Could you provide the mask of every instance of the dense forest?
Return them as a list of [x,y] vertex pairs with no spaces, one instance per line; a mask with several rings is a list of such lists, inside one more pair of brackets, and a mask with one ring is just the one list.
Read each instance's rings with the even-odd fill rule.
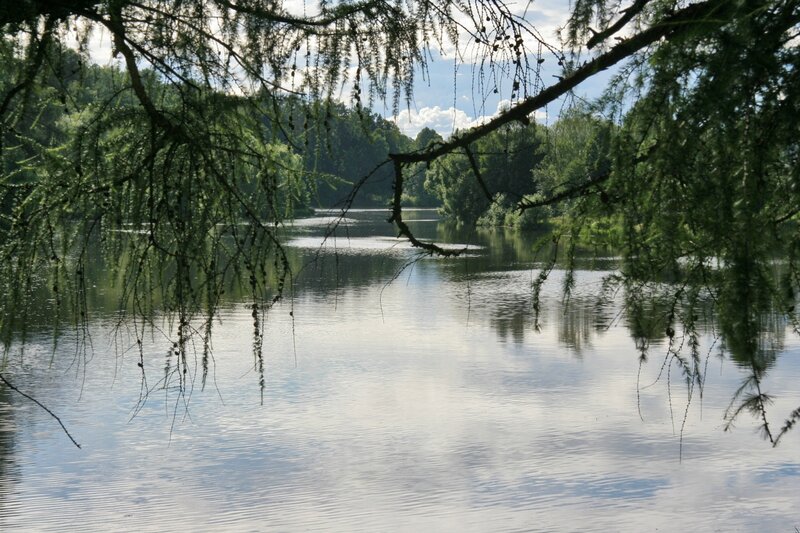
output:
[[[345,202],[354,207],[386,207],[391,197],[391,169],[377,169],[391,153],[424,148],[401,133],[394,123],[374,113],[349,107],[337,102],[307,101],[287,97],[274,102],[264,101],[260,105],[271,106],[270,113],[263,113],[263,133],[275,152],[273,156],[292,175],[296,185],[282,201],[288,215],[314,207],[330,208],[341,207]],[[117,67],[83,63],[84,59],[71,49],[64,49],[55,59],[54,71],[27,98],[25,112],[14,126],[30,135],[21,142],[9,131],[5,131],[4,173],[21,182],[35,180],[35,170],[30,159],[36,155],[36,149],[44,147],[55,152],[66,149],[82,119],[99,102],[111,102],[119,108],[136,104],[122,94],[127,75]],[[411,183],[407,199],[410,205],[433,206],[434,199],[421,187],[425,177],[423,172],[419,179]],[[162,82],[155,73],[145,71],[143,77],[166,98],[179,97],[174,88]],[[6,53],[1,69],[3,83],[9,85],[21,59]],[[216,95],[234,110],[238,106],[237,97]],[[4,220],[8,221],[11,197],[4,195]],[[368,176],[357,192],[349,201],[357,181]],[[415,182],[419,183],[417,193],[411,193]],[[420,138],[427,141],[424,132]]]
[[[566,184],[578,182],[597,165],[608,165],[610,122],[596,118],[589,109],[574,108],[553,125],[513,123],[489,135],[476,144],[474,164],[481,180],[474,179],[472,161],[452,155],[430,166],[420,164],[411,174],[403,192],[403,204],[410,207],[439,207],[444,218],[466,225],[536,227],[561,212],[544,207],[527,213],[516,206],[523,199],[544,198]],[[385,163],[391,153],[419,151],[444,139],[440,134],[426,127],[413,140],[403,134],[394,122],[372,112],[333,101],[309,101],[288,97],[259,104],[271,110],[262,115],[263,133],[274,151],[273,158],[279,161],[294,185],[281,202],[288,218],[311,208],[364,207],[389,207],[393,172]],[[61,51],[47,80],[27,96],[26,111],[16,126],[31,135],[20,144],[10,132],[6,132],[5,173],[21,182],[35,180],[35,169],[31,163],[37,148],[45,147],[55,152],[66,149],[82,117],[98,102],[113,102],[118,106],[134,106],[136,102],[121,95],[127,74],[116,67],[86,64],[77,52],[68,48]],[[154,89],[166,95],[175,90],[152,71],[142,72]],[[7,55],[2,66],[3,78],[8,84],[22,59]],[[236,109],[238,97],[220,94],[216,96]],[[12,196],[5,195],[4,220],[9,221]]]

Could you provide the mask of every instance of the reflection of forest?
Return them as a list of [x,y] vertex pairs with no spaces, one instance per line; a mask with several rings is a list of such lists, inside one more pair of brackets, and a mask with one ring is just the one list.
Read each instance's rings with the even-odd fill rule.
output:
[[[782,351],[788,325],[786,316],[771,306],[757,278],[733,285],[728,294],[717,295],[680,290],[667,283],[619,285],[615,291],[603,291],[601,277],[613,274],[618,264],[609,251],[579,250],[574,263],[578,283],[569,298],[565,299],[562,285],[566,263],[555,251],[552,241],[542,235],[502,229],[484,230],[468,229],[436,221],[433,211],[411,211],[408,218],[417,236],[456,246],[473,247],[462,257],[453,259],[427,258],[396,238],[392,225],[387,223],[385,210],[348,212],[348,220],[336,228],[311,220],[286,228],[284,247],[292,276],[291,295],[334,300],[347,292],[392,283],[405,269],[420,268],[414,261],[423,260],[442,291],[450,287],[468,287],[470,312],[485,319],[501,341],[520,344],[536,332],[532,281],[555,256],[554,269],[541,294],[538,324],[555,332],[561,345],[581,357],[610,326],[624,325],[632,339],[631,346],[646,351],[651,345],[670,346],[681,358],[699,348],[692,347],[695,340],[707,347],[713,338],[749,376],[749,387],[758,390],[761,380]],[[87,309],[107,318],[116,312],[124,287],[113,277],[120,269],[108,266],[99,255],[85,264],[87,279],[93,280],[86,296]],[[42,302],[30,308],[40,310],[37,316],[20,317],[30,334],[36,329],[53,332],[54,317],[52,296],[44,289],[31,295]],[[224,305],[251,301],[252,295],[245,280],[232,275],[226,284]],[[64,303],[59,310],[62,324],[74,325],[81,307]],[[150,305],[158,310],[158,300]],[[328,245],[320,246],[326,236]]]
[[599,321],[601,315],[597,313],[597,307],[592,302],[585,298],[575,298],[563,305],[561,310],[556,311],[561,313],[558,322],[558,339],[560,343],[572,350],[578,355],[582,355],[584,349],[591,348],[592,340],[595,335],[599,334],[599,328],[603,328]]
[[0,386],[0,525],[2,525],[2,517],[9,516],[10,510],[6,508],[6,503],[9,495],[13,493],[14,487],[15,472],[14,453],[14,445],[15,425],[11,395],[14,394],[11,390],[4,386]]
[[527,332],[531,329],[530,306],[530,301],[526,298],[519,298],[514,300],[499,302],[490,319],[490,325],[496,332],[501,341],[507,342],[509,339],[516,343],[522,343]]
[[[546,307],[544,316],[540,317],[540,324],[547,327],[556,327],[558,342],[580,357],[583,351],[591,347],[593,337],[602,334],[603,326],[600,321],[604,315],[597,312],[594,302],[586,298],[579,298],[566,303],[553,299],[548,299],[542,303]],[[503,297],[491,309],[489,323],[501,340],[505,342],[512,341],[519,344],[523,343],[528,336],[536,334],[531,302],[532,296],[529,290],[528,294],[519,294],[512,298]]]
[[[679,287],[664,282],[621,282],[609,291],[599,290],[563,298],[560,281],[566,265],[557,255],[554,270],[540,301],[539,325],[556,331],[560,344],[579,357],[611,326],[625,326],[631,338],[632,355],[645,354],[656,346],[669,348],[667,363],[680,367],[688,383],[702,383],[705,378],[701,361],[705,361],[712,346],[720,347],[742,370],[742,385],[733,398],[726,420],[731,424],[741,412],[749,412],[763,422],[762,431],[773,444],[791,427],[790,417],[778,433],[767,425],[765,416],[770,400],[761,383],[784,348],[789,322],[785,314],[775,307],[764,277],[736,271],[736,267],[713,272],[731,280],[721,294],[713,294],[703,288]],[[538,246],[536,236],[512,231],[493,230],[472,232],[470,241],[484,247],[479,256],[469,259],[469,268],[475,281],[493,284],[481,301],[491,326],[501,340],[521,343],[535,331],[532,281],[553,255],[553,246]],[[593,250],[578,251],[574,266],[580,285],[582,277],[592,270],[611,275],[619,267],[612,254],[604,253],[598,258]],[[464,239],[465,234],[453,227],[441,226],[437,238],[445,242]],[[442,269],[446,276],[466,281],[461,269]],[[523,270],[531,272],[527,279],[514,274]],[[509,290],[505,285],[517,286],[516,290]]]
[[[550,279],[548,296],[542,296],[540,324],[555,326],[560,343],[579,354],[612,322],[625,325],[638,346],[666,341],[669,329],[682,334],[681,323],[692,314],[691,327],[700,335],[713,335],[722,330],[725,344],[739,364],[745,367],[769,368],[782,347],[787,323],[780,313],[764,305],[754,309],[743,309],[734,305],[715,308],[710,298],[697,299],[689,310],[674,306],[668,291],[638,288],[618,291],[616,298],[604,299],[602,294],[575,294],[566,301],[561,297],[559,281]],[[461,259],[438,260],[438,271],[447,280],[459,284],[476,282],[502,285],[493,288],[482,304],[490,323],[500,339],[520,343],[534,330],[531,279],[553,257],[554,249],[546,235],[501,229],[473,229],[437,221],[433,210],[410,210],[407,217],[419,237],[473,248]],[[292,288],[296,296],[306,293],[328,298],[343,291],[389,282],[417,259],[428,261],[402,241],[394,241],[394,231],[383,210],[353,210],[337,228],[323,222],[336,220],[332,213],[313,219],[286,228],[285,238],[289,244],[285,249],[294,276]],[[92,281],[92,289],[86,291],[87,308],[98,313],[115,313],[124,287],[112,277],[120,270],[107,264],[99,254],[85,264],[86,277]],[[23,317],[28,331],[51,328],[55,317],[52,295],[43,287],[31,297],[41,300],[39,315]],[[612,253],[578,249],[575,267],[583,271],[613,271],[617,265]],[[246,284],[231,279],[226,290],[226,301],[234,303],[248,300],[252,296]],[[62,304],[59,311],[63,323],[74,324],[79,306]],[[553,278],[566,266],[557,254]],[[305,238],[314,245],[296,247],[291,243],[298,238]],[[502,276],[523,272],[531,275],[503,281]],[[746,289],[757,292],[759,287]]]
[[407,263],[407,258],[400,254],[390,254],[344,253],[340,251],[322,254],[311,261],[305,256],[304,267],[298,277],[294,289],[300,294],[311,294],[326,296],[335,292],[368,286],[374,283],[387,282]]

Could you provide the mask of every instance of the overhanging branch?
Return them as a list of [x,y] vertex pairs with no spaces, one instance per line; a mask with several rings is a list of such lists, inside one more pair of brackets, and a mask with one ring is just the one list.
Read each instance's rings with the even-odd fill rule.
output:
[[392,159],[405,164],[419,162],[430,162],[446,154],[469,145],[505,125],[514,121],[525,121],[530,114],[569,92],[585,80],[627,58],[646,47],[663,38],[673,38],[698,27],[718,27],[728,22],[735,9],[735,3],[728,0],[708,0],[701,3],[693,4],[665,18],[653,26],[620,43],[605,53],[586,63],[557,83],[526,99],[490,121],[453,137],[448,141],[417,152],[389,154]]
[[[622,42],[580,67],[557,83],[528,98],[485,124],[455,135],[448,141],[414,152],[389,154],[395,167],[394,193],[390,221],[396,224],[401,235],[409,239],[412,245],[443,256],[454,256],[461,252],[445,249],[433,243],[421,242],[416,238],[402,219],[403,165],[421,162],[429,163],[447,154],[460,149],[468,150],[469,145],[513,121],[526,121],[530,114],[571,91],[585,80],[627,58],[648,46],[662,39],[671,39],[698,28],[717,28],[728,22],[737,5],[729,0],[707,0],[700,3],[692,4]],[[596,184],[591,182],[580,187],[586,188]],[[575,191],[560,193],[566,195]]]
[[602,31],[596,33],[588,40],[586,45],[589,50],[593,48],[621,30],[624,26],[638,14],[639,14],[650,0],[637,0],[630,6],[622,11],[622,16],[613,24]]
[[392,205],[392,214],[388,221],[396,224],[399,230],[399,235],[408,239],[412,246],[425,250],[429,254],[434,254],[446,257],[454,257],[459,255],[464,251],[463,249],[455,250],[443,248],[433,243],[426,242],[418,240],[403,219],[402,214],[401,200],[403,183],[403,176],[402,163],[396,160],[393,160],[395,173],[394,188],[394,195]]
[[556,204],[564,200],[583,195],[588,190],[607,180],[610,176],[609,171],[602,174],[591,178],[586,182],[563,191],[548,198],[535,201],[522,200],[517,206],[520,211],[524,211],[528,209],[533,208]]

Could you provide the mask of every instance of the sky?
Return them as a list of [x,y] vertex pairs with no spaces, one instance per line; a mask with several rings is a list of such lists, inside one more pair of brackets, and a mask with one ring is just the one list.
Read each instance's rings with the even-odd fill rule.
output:
[[[430,50],[429,59],[425,69],[417,68],[412,99],[408,102],[401,99],[400,109],[395,113],[390,102],[376,102],[372,110],[395,122],[403,133],[413,138],[424,128],[431,128],[446,137],[455,131],[477,125],[497,115],[499,111],[511,104],[511,80],[503,77],[497,81],[497,93],[493,92],[494,84],[485,82],[490,73],[480,69],[469,55],[476,48],[468,44],[462,51],[461,59],[455,62],[456,52],[454,47]],[[559,48],[558,31],[567,22],[570,1],[566,0],[532,0],[516,3],[510,0],[507,4],[511,11],[531,23],[542,40],[555,49]],[[545,50],[541,56],[545,61],[538,66],[539,71],[535,81],[535,91],[553,84],[561,70],[555,55]],[[90,45],[92,59],[101,64],[113,63],[111,42],[107,33],[97,31]],[[599,96],[610,75],[603,73],[588,80],[575,91],[576,96],[587,98]],[[565,101],[560,100],[534,113],[536,122],[551,124],[557,119]],[[291,12],[314,12],[313,0],[285,0],[284,5]],[[537,50],[529,50],[528,59],[536,66]],[[340,94],[347,104],[349,91],[343,90]],[[473,25],[468,20],[464,26]]]
[[[446,137],[458,129],[465,129],[492,118],[511,104],[510,95],[510,83],[508,79],[498,94],[490,93],[485,96],[475,89],[473,81],[480,75],[473,71],[472,65],[461,64],[457,69],[452,60],[437,57],[428,65],[429,79],[420,81],[415,85],[413,98],[409,105],[402,104],[399,113],[394,117],[391,109],[376,107],[375,111],[393,120],[403,133],[413,138],[424,128],[431,128]],[[610,71],[595,75],[576,89],[575,96],[589,99],[599,96],[611,76]],[[540,123],[551,124],[557,119],[564,105],[564,100],[560,99],[534,113],[535,120]],[[546,87],[558,81],[554,76],[561,73],[554,59],[548,64],[547,58],[540,74],[541,84]]]
[[[499,111],[511,103],[511,79],[501,80],[498,93],[480,89],[481,72],[474,64],[466,63],[456,64],[452,50],[434,51],[424,80],[422,73],[418,72],[413,101],[395,116],[389,110],[383,114],[393,119],[404,134],[414,137],[425,127],[433,129],[446,137],[456,130],[474,126],[497,115]],[[570,2],[566,0],[532,0],[528,2],[508,2],[510,9],[516,14],[522,16],[534,26],[542,39],[555,49],[559,49],[559,30],[568,20]],[[555,76],[561,74],[557,56],[545,52],[536,84],[538,89],[549,86],[558,81]],[[610,77],[610,73],[601,73],[582,84],[574,93],[581,98],[591,98],[599,96]],[[564,100],[558,100],[549,106],[534,113],[537,122],[549,124],[556,120],[564,104]],[[536,64],[536,54],[529,54],[529,60]]]

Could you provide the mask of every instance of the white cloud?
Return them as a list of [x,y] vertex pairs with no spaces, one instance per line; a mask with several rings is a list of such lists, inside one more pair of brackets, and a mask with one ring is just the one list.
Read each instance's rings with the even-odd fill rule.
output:
[[[449,136],[456,130],[461,130],[473,127],[484,123],[495,117],[501,112],[509,108],[512,103],[508,100],[502,100],[498,103],[496,112],[491,115],[484,115],[474,118],[462,110],[452,106],[445,109],[439,106],[423,107],[416,109],[407,109],[399,112],[397,116],[391,118],[405,135],[414,138],[425,127],[433,129],[445,137]],[[538,111],[534,115],[537,121],[543,122],[545,117],[544,112]]]
[[445,136],[450,134],[456,129],[462,129],[468,126],[472,121],[471,117],[464,111],[451,107],[445,109],[437,105],[432,107],[422,107],[418,109],[407,109],[399,112],[397,116],[392,118],[403,133],[413,138],[425,127],[433,129]]

